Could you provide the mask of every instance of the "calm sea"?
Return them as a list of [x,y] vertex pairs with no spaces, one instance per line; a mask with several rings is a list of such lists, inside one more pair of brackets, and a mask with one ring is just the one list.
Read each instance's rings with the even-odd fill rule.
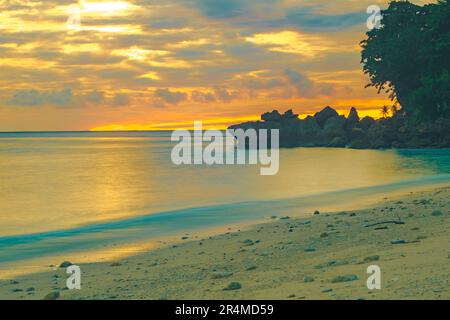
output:
[[280,170],[276,176],[260,176],[259,166],[208,166],[204,165],[176,166],[171,162],[170,153],[174,144],[170,140],[170,132],[134,132],[100,133],[87,132],[79,133],[0,133],[0,266],[27,259],[66,252],[87,250],[114,242],[126,243],[169,234],[188,233],[194,230],[267,218],[273,215],[302,213],[312,208],[321,209],[376,193],[393,191],[427,184],[450,182],[450,150],[362,150],[315,148],[284,149],[280,151]]

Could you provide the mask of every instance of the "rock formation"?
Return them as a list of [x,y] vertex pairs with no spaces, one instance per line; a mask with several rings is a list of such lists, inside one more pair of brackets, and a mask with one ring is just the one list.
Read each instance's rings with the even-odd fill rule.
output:
[[399,113],[393,117],[376,120],[370,117],[360,118],[356,109],[352,107],[347,117],[340,115],[332,108],[328,106],[313,116],[309,116],[301,120],[291,109],[281,115],[277,110],[261,115],[261,121],[248,122],[232,126],[228,129],[280,129],[280,147],[345,147],[358,149],[403,148],[437,148],[450,147],[450,119],[439,119],[434,121],[417,124],[410,123],[407,118]]

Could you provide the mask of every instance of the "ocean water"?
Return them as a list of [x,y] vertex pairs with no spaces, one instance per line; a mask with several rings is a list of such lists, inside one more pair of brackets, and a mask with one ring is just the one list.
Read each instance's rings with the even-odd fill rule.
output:
[[322,209],[363,198],[367,195],[406,189],[410,187],[450,182],[450,150],[361,150],[318,148],[281,149],[280,154],[280,170],[276,176],[260,176],[260,166],[214,165],[193,165],[177,166],[171,163],[170,153],[174,145],[168,132],[118,132],[114,133],[71,132],[65,133],[0,133],[0,269],[29,259],[97,248],[113,243],[130,243],[172,234],[182,234],[205,228],[261,220],[273,215],[305,213],[312,208]]

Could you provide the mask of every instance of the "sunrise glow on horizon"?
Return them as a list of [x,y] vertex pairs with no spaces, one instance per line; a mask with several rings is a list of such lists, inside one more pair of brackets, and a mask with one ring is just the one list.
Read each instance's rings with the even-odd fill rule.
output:
[[[167,130],[192,127],[193,121],[203,121],[206,127],[222,129],[239,122],[258,120],[262,113],[276,109],[282,112],[291,109],[302,118],[330,105],[345,116],[351,107],[356,107],[361,116],[380,117],[380,106],[393,104],[386,94],[378,94],[374,88],[365,88],[369,78],[361,71],[359,42],[365,38],[367,13],[365,8],[374,1],[272,1],[209,0],[167,1],[86,1],[62,2],[51,1],[1,1],[0,74],[0,131],[58,131]],[[387,1],[375,1],[382,7],[387,5]]]

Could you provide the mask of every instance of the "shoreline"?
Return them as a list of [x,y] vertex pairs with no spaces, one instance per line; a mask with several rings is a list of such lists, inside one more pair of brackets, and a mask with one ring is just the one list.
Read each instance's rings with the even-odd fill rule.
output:
[[[305,217],[278,217],[269,222],[243,229],[236,226],[223,233],[203,238],[189,238],[110,262],[81,263],[82,275],[82,290],[64,290],[67,277],[63,268],[51,268],[46,272],[17,277],[13,280],[0,280],[0,299],[41,299],[51,292],[58,291],[62,299],[449,299],[448,273],[450,260],[448,248],[450,237],[447,231],[450,223],[450,209],[449,205],[450,187],[440,187],[430,191],[416,191],[400,199],[391,196],[382,203],[373,208],[334,213],[322,213]],[[368,290],[365,283],[367,278],[366,267],[372,264],[380,265],[382,273],[382,290]],[[335,278],[349,275],[358,279],[348,282],[334,282]],[[369,227],[365,226],[399,219],[405,224],[385,224]],[[233,290],[224,290],[231,282],[238,282],[242,288]]]
[[[432,190],[441,187],[450,186],[450,175],[437,175],[396,182],[384,185],[376,185],[287,198],[229,204],[223,213],[223,205],[207,207],[190,208],[186,210],[179,210],[178,219],[184,219],[185,228],[168,230],[166,225],[160,222],[169,217],[168,224],[173,225],[176,211],[165,213],[138,216],[123,220],[114,220],[100,224],[90,224],[73,229],[49,231],[49,232],[0,237],[0,259],[8,261],[8,253],[11,257],[10,261],[0,263],[0,281],[31,274],[49,271],[49,265],[57,265],[62,261],[68,260],[86,264],[87,263],[114,261],[180,242],[180,238],[195,239],[212,236],[232,230],[246,230],[272,221],[274,216],[282,217],[288,215],[293,218],[302,218],[309,217],[312,211],[319,210],[333,214],[340,211],[368,209],[379,204],[385,197],[400,198],[412,192]],[[59,251],[52,252],[47,249],[56,244]],[[192,219],[196,221],[196,226],[189,223]],[[206,223],[206,219],[213,219],[212,223]],[[108,240],[101,240],[105,233]],[[16,259],[21,255],[28,258]],[[120,226],[127,226],[124,230]],[[119,227],[116,231],[113,226]],[[179,221],[174,225],[180,225]]]

